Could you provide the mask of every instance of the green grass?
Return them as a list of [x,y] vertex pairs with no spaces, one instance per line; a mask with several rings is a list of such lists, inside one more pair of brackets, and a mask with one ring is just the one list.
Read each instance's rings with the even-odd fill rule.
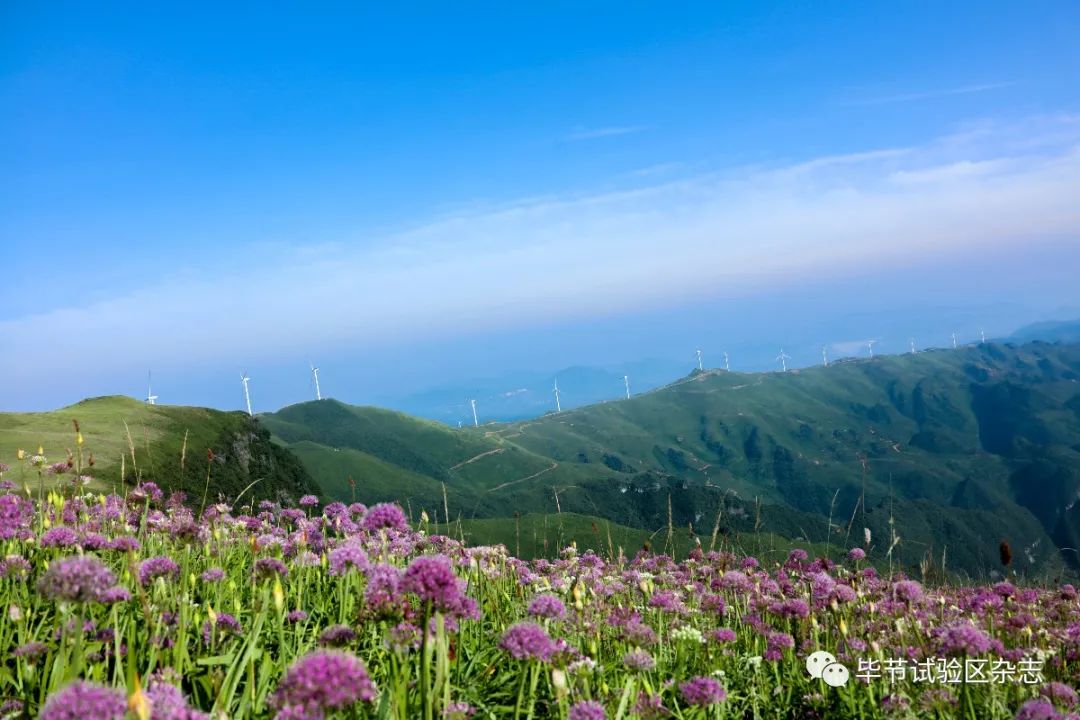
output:
[[[202,408],[146,404],[127,397],[113,396],[89,399],[56,411],[40,413],[0,413],[0,461],[15,467],[9,478],[38,487],[38,472],[15,461],[19,448],[29,455],[41,448],[49,464],[66,460],[70,449],[78,464],[78,448],[73,421],[78,421],[84,441],[81,451],[83,472],[93,478],[90,488],[110,491],[141,480],[155,482],[164,490],[181,490],[199,499],[207,486],[207,471],[210,466],[209,496],[212,501],[220,495],[234,497],[253,482],[251,497],[294,496],[317,491],[317,487],[294,455],[270,442],[269,433],[244,414]],[[51,487],[71,478],[71,474],[44,477]],[[211,449],[215,457],[212,463],[209,459]]]

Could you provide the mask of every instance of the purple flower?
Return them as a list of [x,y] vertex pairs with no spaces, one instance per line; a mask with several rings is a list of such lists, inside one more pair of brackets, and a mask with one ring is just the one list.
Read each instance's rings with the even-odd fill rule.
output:
[[468,720],[475,714],[476,710],[473,706],[466,702],[459,702],[449,703],[443,710],[443,718],[446,720]]
[[1055,708],[1048,700],[1039,698],[1027,701],[1020,708],[1015,716],[1015,720],[1062,720],[1062,716],[1056,712]]
[[39,544],[43,547],[53,547],[62,548],[71,547],[78,544],[78,535],[74,529],[64,525],[59,525],[48,530],[40,536]]
[[567,611],[565,605],[560,599],[553,595],[547,594],[538,596],[532,600],[528,607],[527,614],[537,617],[552,619],[560,619],[566,616]]
[[864,559],[866,555],[865,551],[861,548],[856,547],[851,549],[848,553],[848,558],[856,561]]
[[713,631],[708,634],[709,639],[721,644],[735,641],[737,636],[734,630],[727,628],[720,628]]
[[220,568],[214,567],[215,568],[210,568],[203,572],[201,576],[202,581],[206,583],[215,583],[223,579],[225,575],[224,571]]
[[0,562],[0,577],[4,578],[19,579],[24,579],[30,574],[32,567],[29,561],[19,555],[10,555]]
[[36,641],[31,641],[17,647],[12,653],[13,656],[24,658],[30,665],[34,665],[48,650],[47,646],[43,643]]
[[520,660],[535,660],[547,661],[555,650],[555,644],[543,629],[534,623],[522,622],[508,628],[499,643],[499,647],[507,652],[514,658]]
[[109,605],[130,600],[130,592],[124,586],[113,586],[101,593],[98,600],[103,604]]
[[684,683],[679,686],[681,696],[689,705],[703,707],[718,703],[726,699],[726,692],[718,681],[711,677],[701,676]]
[[151,720],[205,720],[210,716],[206,714],[188,707],[186,700],[181,690],[173,684],[155,679],[148,684],[146,694],[151,704]]
[[206,645],[211,645],[214,639],[220,639],[229,634],[236,635],[240,634],[242,628],[239,622],[233,615],[226,613],[218,613],[214,622],[208,620],[203,623],[201,630],[203,640]]
[[[319,711],[348,707],[360,701],[371,702],[376,698],[376,688],[361,660],[353,655],[336,651],[315,651],[297,660],[286,672],[269,701],[269,705],[279,713],[278,717],[287,712],[305,711],[317,717]],[[291,717],[302,717],[294,713]]]
[[138,573],[140,585],[145,586],[149,584],[159,577],[164,577],[168,576],[174,579],[178,577],[180,570],[178,564],[173,560],[166,556],[157,556],[142,561],[139,566]]
[[652,655],[647,651],[640,649],[635,649],[625,654],[622,660],[623,664],[628,668],[635,671],[642,672],[652,670],[655,666],[655,661]]
[[400,615],[404,610],[406,599],[399,593],[402,577],[401,571],[396,567],[386,564],[380,563],[371,568],[368,574],[368,580],[364,595],[364,602],[370,612],[379,616],[391,616]]
[[49,696],[39,716],[40,720],[124,720],[127,709],[127,702],[124,692],[92,683],[78,680]]
[[102,595],[115,584],[116,579],[112,572],[95,557],[87,555],[66,557],[53,562],[37,584],[38,591],[50,599],[56,601],[83,602],[99,602]]
[[292,623],[302,622],[308,618],[308,613],[302,610],[298,609],[286,614],[285,618],[287,622]]
[[599,703],[595,701],[579,701],[570,707],[568,715],[568,720],[607,720],[607,715],[603,706]]
[[909,580],[894,583],[893,590],[897,598],[910,604],[917,603],[923,599],[924,595],[922,586],[917,581]]
[[309,507],[318,505],[319,503],[318,497],[314,495],[305,495],[300,498],[299,503],[302,506]]
[[644,719],[651,720],[668,716],[671,713],[664,707],[662,697],[658,694],[652,694],[642,691],[638,693],[633,709],[633,714]]
[[974,656],[983,654],[989,651],[992,646],[991,639],[980,629],[969,623],[961,623],[940,628],[935,632],[942,652],[946,655],[963,655]]
[[329,567],[329,574],[333,576],[339,576],[347,574],[352,571],[365,571],[369,566],[368,556],[357,544],[347,543],[336,548],[330,552],[328,557]]
[[403,530],[408,526],[405,514],[396,504],[386,503],[381,503],[369,508],[362,521],[362,526],[369,531],[376,531],[383,528],[395,530]]
[[320,645],[338,647],[342,646],[347,644],[356,638],[356,634],[348,625],[336,624],[325,629],[319,636],[318,640]]
[[270,579],[274,577],[285,577],[288,573],[286,566],[279,559],[268,557],[257,559],[254,566],[254,574],[259,578],[266,579]]
[[114,538],[109,542],[109,549],[122,552],[128,552],[140,550],[141,545],[138,540],[134,537],[126,535],[122,535]]
[[441,555],[423,556],[415,558],[406,569],[402,583],[402,590],[416,594],[423,601],[431,604],[437,610],[444,612],[453,612],[460,607],[462,597],[461,583],[455,574],[448,558]]
[[1075,707],[1080,700],[1076,691],[1071,687],[1060,682],[1051,682],[1039,688],[1039,694],[1044,697],[1056,702],[1069,708]]
[[421,632],[419,628],[407,622],[402,622],[387,631],[387,645],[391,648],[397,651],[402,652],[419,648],[421,644]]
[[721,587],[738,592],[747,592],[752,589],[753,585],[749,578],[742,572],[733,570],[725,573],[720,581]]

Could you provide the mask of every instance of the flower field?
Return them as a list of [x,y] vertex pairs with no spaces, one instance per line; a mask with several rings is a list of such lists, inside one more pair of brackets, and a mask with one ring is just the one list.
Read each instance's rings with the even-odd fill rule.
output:
[[[881,577],[860,547],[828,560],[797,551],[771,566],[728,552],[695,552],[680,560],[653,553],[611,557],[567,547],[558,560],[521,561],[501,547],[471,547],[410,525],[398,505],[325,504],[308,495],[293,508],[266,501],[251,505],[207,504],[164,491],[147,481],[119,495],[86,494],[82,481],[46,492],[29,458],[13,470],[4,465],[0,499],[0,650],[0,718],[104,720],[108,718],[456,718],[853,718],[898,717],[1034,718],[1076,717],[1080,659],[1080,594],[1071,586],[1026,589],[1005,581],[989,587],[925,587],[903,576]],[[846,671],[842,685],[809,674],[806,658],[821,650]]]

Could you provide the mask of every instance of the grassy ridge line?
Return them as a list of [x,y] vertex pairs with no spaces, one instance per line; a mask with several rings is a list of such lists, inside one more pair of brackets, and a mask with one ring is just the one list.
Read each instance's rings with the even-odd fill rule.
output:
[[[931,556],[978,573],[995,567],[997,542],[1004,536],[1032,552],[1028,570],[1054,572],[1060,564],[1052,545],[1067,546],[1080,521],[1060,512],[1080,484],[1080,431],[1076,379],[1080,364],[1080,347],[1037,344],[1020,347],[990,345],[847,362],[785,373],[743,374],[709,370],[626,401],[613,401],[520,422],[454,429],[393,414],[395,436],[372,443],[368,429],[384,411],[336,404],[324,418],[324,403],[305,403],[266,417],[268,427],[297,433],[296,418],[313,445],[305,449],[305,460],[328,489],[336,482],[316,456],[335,450],[319,447],[320,437],[336,431],[336,443],[410,472],[406,502],[441,509],[444,483],[452,518],[511,517],[514,512],[577,512],[648,528],[672,495],[677,525],[710,523],[717,510],[730,504],[725,531],[761,530],[792,538],[826,539],[829,515],[833,514],[833,543],[869,526],[879,543],[891,544],[891,528],[903,528],[896,555],[915,565]],[[400,489],[383,468],[357,482],[374,498],[392,497]],[[364,473],[362,464],[351,468],[347,457],[332,465],[332,474]],[[1045,493],[1022,491],[1041,486]]]
[[[32,455],[41,446],[49,464],[66,461],[68,449],[77,452],[73,419],[79,422],[83,438],[84,473],[92,478],[90,488],[111,491],[141,479],[155,481],[163,490],[182,490],[192,498],[200,498],[206,489],[211,502],[221,496],[233,499],[252,483],[251,497],[296,497],[319,490],[295,455],[270,441],[269,432],[242,413],[181,406],[150,405],[125,397],[114,396],[89,399],[56,411],[41,413],[0,413],[0,460],[15,468],[7,476],[17,482],[25,480],[35,487],[39,479],[35,468],[21,468],[15,458],[19,448]],[[71,473],[45,477],[51,485],[71,480]],[[94,467],[85,467],[93,453]]]

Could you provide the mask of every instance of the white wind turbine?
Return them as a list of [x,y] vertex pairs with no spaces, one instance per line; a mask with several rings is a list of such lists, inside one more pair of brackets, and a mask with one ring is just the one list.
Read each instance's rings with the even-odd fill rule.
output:
[[155,405],[158,397],[152,393],[151,384],[151,374],[152,373],[148,372],[148,389],[146,399],[147,404]]
[[309,363],[311,369],[311,373],[315,384],[316,396],[317,400],[322,400],[321,392],[318,375],[319,368],[313,365],[313,363]]
[[729,357],[727,352],[724,352],[723,355],[724,360],[725,370],[726,371],[730,372]]
[[868,340],[867,342],[869,353],[869,357],[871,360],[874,358],[873,345],[880,341],[874,340]]
[[699,371],[703,371],[702,352],[700,349],[696,349],[697,362]]
[[911,354],[916,354],[915,338],[910,338],[909,341],[910,350]]
[[476,407],[476,400],[471,398],[470,402],[473,416],[474,420],[474,427],[478,427],[478,417]]
[[951,336],[953,349],[957,349],[958,345],[957,341],[956,334],[954,331]]
[[822,345],[822,350],[823,366],[827,368],[829,363],[828,360],[827,347]]
[[557,412],[561,413],[561,408],[560,395],[557,383],[557,376],[554,380],[554,394],[557,408]]
[[781,362],[783,372],[787,372],[787,366],[786,361],[791,357],[784,352],[782,347],[779,354],[776,359]]
[[247,376],[246,371],[241,375],[241,379],[243,386],[245,399],[248,415],[253,416],[252,408],[250,399],[249,388],[249,384],[250,378]]
[[986,337],[984,329],[980,329],[981,343],[984,344],[986,343]]
[[624,374],[624,383],[627,400],[631,397],[629,384],[628,381],[628,376]]

